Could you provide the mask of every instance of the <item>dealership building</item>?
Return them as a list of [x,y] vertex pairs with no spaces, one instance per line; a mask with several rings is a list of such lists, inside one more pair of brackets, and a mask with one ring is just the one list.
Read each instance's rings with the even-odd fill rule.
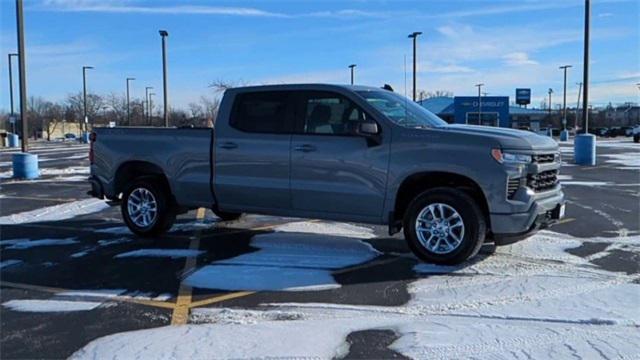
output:
[[547,111],[535,109],[529,109],[522,105],[516,106],[510,105],[509,96],[483,96],[479,102],[479,97],[475,96],[457,96],[455,97],[436,97],[423,100],[418,103],[430,111],[436,114],[449,123],[481,125],[515,128],[527,128],[536,131],[540,130],[541,126],[548,115]]

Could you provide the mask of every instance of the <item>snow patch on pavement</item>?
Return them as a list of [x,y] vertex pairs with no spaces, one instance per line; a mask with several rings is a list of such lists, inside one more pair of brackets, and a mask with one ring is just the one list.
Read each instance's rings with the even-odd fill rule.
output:
[[11,300],[2,304],[5,307],[14,311],[25,312],[63,312],[84,311],[93,310],[102,304],[100,302],[78,301],[52,300],[42,300],[23,299],[19,300]]
[[[327,236],[297,233],[273,233],[254,236],[250,245],[260,249],[256,252],[248,253],[229,259],[217,261],[199,269],[185,279],[185,283],[193,287],[230,290],[255,290],[317,291],[341,287],[333,278],[330,271],[355,265],[371,260],[381,254],[369,244],[349,237]],[[348,229],[351,235],[356,233],[367,234],[364,229],[349,225]],[[345,227],[340,227],[332,232],[344,232]],[[334,228],[325,224],[325,229],[329,230]]]
[[608,158],[605,162],[614,164],[621,165],[618,169],[627,170],[640,170],[640,152],[628,152],[630,153],[614,154],[605,154],[601,156]]
[[8,268],[9,267],[23,263],[23,261],[22,260],[12,259],[5,259],[7,260],[2,260],[0,263],[0,269]]
[[70,219],[79,216],[99,212],[110,207],[105,201],[98,199],[86,199],[37,209],[20,213],[0,217],[0,225],[7,225],[22,224],[38,222],[58,221]]
[[298,222],[293,222],[281,225],[275,227],[274,230],[282,232],[287,232],[304,233],[334,236],[357,238],[363,239],[374,238],[375,236],[372,229],[365,227],[353,225],[345,223],[325,222],[303,221]]
[[131,251],[116,255],[115,258],[143,257],[155,257],[164,258],[168,257],[173,259],[189,257],[196,257],[206,252],[205,251],[189,249],[141,249],[137,250]]
[[10,249],[19,249],[17,250],[27,249],[35,247],[48,246],[52,246],[71,245],[79,242],[75,238],[53,239],[43,239],[33,240],[26,238],[17,239],[5,240],[0,241],[0,246],[7,246],[3,249],[7,250]]

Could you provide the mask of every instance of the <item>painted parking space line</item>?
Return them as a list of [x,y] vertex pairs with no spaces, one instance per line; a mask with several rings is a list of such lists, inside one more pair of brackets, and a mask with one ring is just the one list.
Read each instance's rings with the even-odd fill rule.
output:
[[[185,284],[184,281],[181,281],[175,306],[171,318],[171,325],[183,325],[188,322],[190,305],[192,300],[192,290],[191,286]],[[195,269],[197,262],[197,257],[186,257],[185,264],[182,274],[186,274],[190,273]],[[190,250],[199,251],[201,231],[199,228],[195,233],[190,242],[189,247]],[[205,214],[205,208],[199,208],[196,212],[196,221],[203,221]]]
[[71,202],[78,201],[81,199],[71,198],[64,199],[60,198],[54,198],[36,197],[20,196],[8,195],[4,195],[2,199],[7,199],[28,200],[48,201],[67,202]]

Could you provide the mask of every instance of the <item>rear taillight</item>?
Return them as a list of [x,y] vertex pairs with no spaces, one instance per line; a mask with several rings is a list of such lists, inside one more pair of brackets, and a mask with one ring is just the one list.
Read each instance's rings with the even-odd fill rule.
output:
[[94,142],[95,142],[97,138],[97,134],[94,132],[92,132],[89,137],[90,148],[89,151],[89,156],[90,164],[94,164]]

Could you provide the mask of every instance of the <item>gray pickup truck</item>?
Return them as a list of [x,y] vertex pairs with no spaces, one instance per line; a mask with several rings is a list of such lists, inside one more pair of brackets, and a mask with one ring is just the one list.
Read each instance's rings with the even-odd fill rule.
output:
[[391,91],[372,87],[309,84],[245,87],[226,90],[214,128],[97,128],[91,136],[91,195],[120,202],[124,220],[132,232],[141,236],[156,236],[171,228],[177,214],[200,207],[209,208],[224,221],[232,221],[247,213],[334,220],[388,225],[390,235],[403,229],[408,245],[417,256],[426,261],[441,264],[457,264],[475,255],[483,243],[508,244],[526,237],[564,217],[564,196],[559,183],[560,154],[555,140],[524,131],[480,126],[450,125],[412,101]]

